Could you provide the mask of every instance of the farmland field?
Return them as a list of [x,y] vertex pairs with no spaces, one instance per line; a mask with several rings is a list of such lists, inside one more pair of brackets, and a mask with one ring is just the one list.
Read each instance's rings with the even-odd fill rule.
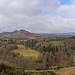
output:
[[59,46],[60,45],[64,45],[64,42],[62,41],[53,41],[49,43],[52,43]]
[[33,50],[30,48],[26,49],[24,45],[18,45],[18,49],[14,50],[14,52],[17,52],[24,56],[35,57],[37,58],[40,53],[41,52],[35,51],[37,50]]

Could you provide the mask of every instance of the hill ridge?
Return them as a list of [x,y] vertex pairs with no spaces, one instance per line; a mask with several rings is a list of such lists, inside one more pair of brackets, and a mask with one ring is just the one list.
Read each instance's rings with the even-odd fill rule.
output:
[[20,30],[16,30],[12,32],[4,32],[0,33],[0,37],[18,37],[26,35],[27,36],[34,36],[34,33],[32,33],[28,31],[22,29]]

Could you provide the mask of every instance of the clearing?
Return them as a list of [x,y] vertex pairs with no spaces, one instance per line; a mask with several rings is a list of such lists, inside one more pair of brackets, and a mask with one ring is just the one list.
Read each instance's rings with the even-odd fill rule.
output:
[[60,45],[64,45],[64,41],[53,41],[49,43],[52,43],[59,46]]
[[18,45],[18,49],[12,51],[17,52],[19,53],[25,57],[27,56],[32,57],[36,57],[37,58],[39,54],[40,56],[40,52],[37,51],[30,48],[26,49],[24,45]]

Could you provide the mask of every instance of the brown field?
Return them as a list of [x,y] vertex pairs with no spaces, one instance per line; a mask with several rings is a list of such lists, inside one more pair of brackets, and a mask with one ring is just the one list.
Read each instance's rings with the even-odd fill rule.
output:
[[19,37],[24,38],[35,39],[37,37],[26,35],[22,36]]
[[58,70],[54,70],[55,73],[62,75],[75,75],[75,67],[71,67],[67,68],[63,68]]

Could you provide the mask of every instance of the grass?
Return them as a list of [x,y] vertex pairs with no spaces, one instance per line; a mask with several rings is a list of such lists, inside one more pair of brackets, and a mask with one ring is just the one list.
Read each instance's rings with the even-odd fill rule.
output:
[[19,53],[25,57],[27,56],[32,57],[36,57],[37,58],[40,53],[41,52],[35,51],[37,50],[33,50],[30,48],[26,49],[24,45],[18,45],[18,49],[14,50],[14,52],[18,52]]
[[17,36],[14,36],[10,34],[6,34],[8,35],[4,35],[3,37],[8,37],[13,38],[17,38]]
[[15,66],[14,64],[4,61],[0,59],[0,63],[2,63],[12,67]]
[[60,45],[64,45],[64,42],[62,41],[53,41],[49,43],[52,43],[59,46]]

